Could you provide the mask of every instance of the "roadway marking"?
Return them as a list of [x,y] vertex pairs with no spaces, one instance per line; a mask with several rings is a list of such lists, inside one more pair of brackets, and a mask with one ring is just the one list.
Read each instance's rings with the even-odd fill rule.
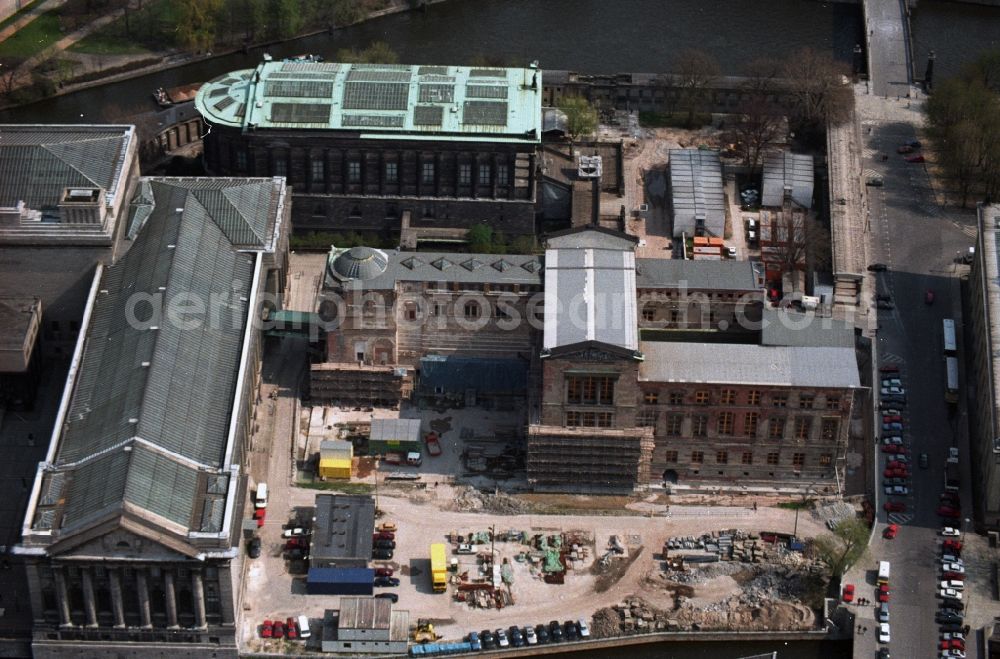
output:
[[[897,354],[889,352],[884,352],[882,358],[879,362],[898,364],[905,363],[905,358]],[[890,374],[886,374],[887,378]]]
[[906,513],[890,513],[888,516],[888,520],[893,523],[903,525],[907,524],[914,519],[915,515]]

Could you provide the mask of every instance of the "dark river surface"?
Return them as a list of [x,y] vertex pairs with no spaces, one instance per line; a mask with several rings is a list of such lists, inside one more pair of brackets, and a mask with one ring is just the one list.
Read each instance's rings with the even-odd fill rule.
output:
[[[426,12],[397,14],[341,30],[270,47],[268,51],[277,58],[312,52],[333,60],[338,48],[363,47],[375,40],[386,40],[406,63],[464,64],[477,55],[499,56],[514,66],[538,59],[542,68],[601,73],[670,71],[678,53],[687,48],[701,48],[715,57],[726,74],[739,74],[744,63],[761,56],[783,57],[806,45],[849,62],[853,46],[863,38],[861,5],[800,0],[454,0],[429,7]],[[154,108],[150,95],[154,89],[207,80],[231,70],[256,66],[262,50],[198,62],[166,71],[85,90],[0,113],[0,122],[102,122],[110,115],[137,114]],[[961,4],[942,0],[921,0],[911,20],[915,74],[922,78],[929,49],[937,51],[937,78],[952,74],[981,50],[1000,47],[1000,8]],[[777,650],[779,659],[845,659],[851,656],[851,642],[819,642],[779,643],[673,643],[577,653],[572,656],[593,659],[610,656],[637,659],[730,659]]]

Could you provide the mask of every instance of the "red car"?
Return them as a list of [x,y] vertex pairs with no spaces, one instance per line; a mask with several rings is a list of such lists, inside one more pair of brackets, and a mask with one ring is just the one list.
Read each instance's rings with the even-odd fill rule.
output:
[[887,539],[893,539],[897,536],[899,529],[899,525],[894,523],[887,526],[883,533],[883,537]]
[[880,367],[880,373],[899,373],[899,366],[895,364],[888,364]]
[[906,454],[909,452],[907,448],[901,445],[890,444],[888,445],[883,445],[881,449],[883,453],[894,454]]
[[911,475],[909,473],[906,469],[896,468],[888,468],[884,470],[884,478],[907,478]]
[[274,637],[279,639],[284,637],[285,628],[283,622],[279,620],[274,622]]
[[948,580],[952,580],[965,581],[965,574],[954,572],[946,571],[942,573],[942,579]]
[[392,577],[395,571],[391,568],[384,567],[382,568],[375,568],[375,576],[388,577]]
[[944,541],[943,545],[943,549],[947,552],[953,554],[958,554],[962,551],[963,544],[961,541],[950,539]]
[[298,537],[287,540],[285,544],[285,550],[300,549],[304,549],[308,548],[308,540],[303,537]]
[[933,290],[928,289],[925,293],[925,304],[930,305],[934,304],[935,295]]
[[266,508],[259,508],[254,511],[253,517],[256,521],[258,529],[264,525],[266,513]]
[[288,639],[293,640],[298,639],[298,630],[296,620],[292,617],[288,617],[286,621],[286,635]]
[[273,638],[273,624],[271,620],[264,620],[261,629],[261,638]]
[[924,163],[925,159],[923,155],[917,154],[918,155],[913,155],[905,158],[906,162],[913,163]]
[[901,423],[903,420],[901,415],[883,415],[883,423],[888,423],[897,422]]
[[391,532],[386,532],[384,531],[373,534],[373,540],[395,540],[395,535]]
[[958,639],[940,640],[940,650],[946,650],[953,649],[965,651],[965,645],[964,641]]
[[846,584],[843,589],[843,593],[842,598],[844,602],[851,602],[854,600],[855,586],[852,584]]
[[880,584],[877,595],[879,602],[889,602],[890,598],[890,593],[888,584]]
[[897,459],[892,459],[886,464],[887,468],[900,469],[908,469],[909,465],[905,462]]
[[961,515],[960,510],[947,506],[939,506],[935,512],[940,516],[950,518],[959,518]]
[[884,505],[884,509],[888,512],[905,512],[907,506],[902,502],[895,501],[891,502],[886,502]]

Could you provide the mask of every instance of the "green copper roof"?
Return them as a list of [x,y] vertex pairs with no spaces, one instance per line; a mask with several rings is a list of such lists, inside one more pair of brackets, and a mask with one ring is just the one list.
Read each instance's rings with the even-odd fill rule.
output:
[[370,138],[398,137],[448,139],[463,141],[511,141],[538,142],[541,130],[541,70],[531,69],[331,63],[306,61],[267,61],[252,70],[234,71],[204,84],[194,100],[198,109],[208,123],[258,130],[267,128],[346,131]]

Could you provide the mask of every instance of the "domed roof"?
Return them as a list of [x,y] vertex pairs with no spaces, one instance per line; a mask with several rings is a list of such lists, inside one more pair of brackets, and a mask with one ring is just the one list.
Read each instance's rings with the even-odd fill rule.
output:
[[387,255],[380,250],[364,246],[356,246],[338,255],[333,262],[333,268],[339,275],[345,278],[365,280],[373,278],[385,272],[388,261]]

